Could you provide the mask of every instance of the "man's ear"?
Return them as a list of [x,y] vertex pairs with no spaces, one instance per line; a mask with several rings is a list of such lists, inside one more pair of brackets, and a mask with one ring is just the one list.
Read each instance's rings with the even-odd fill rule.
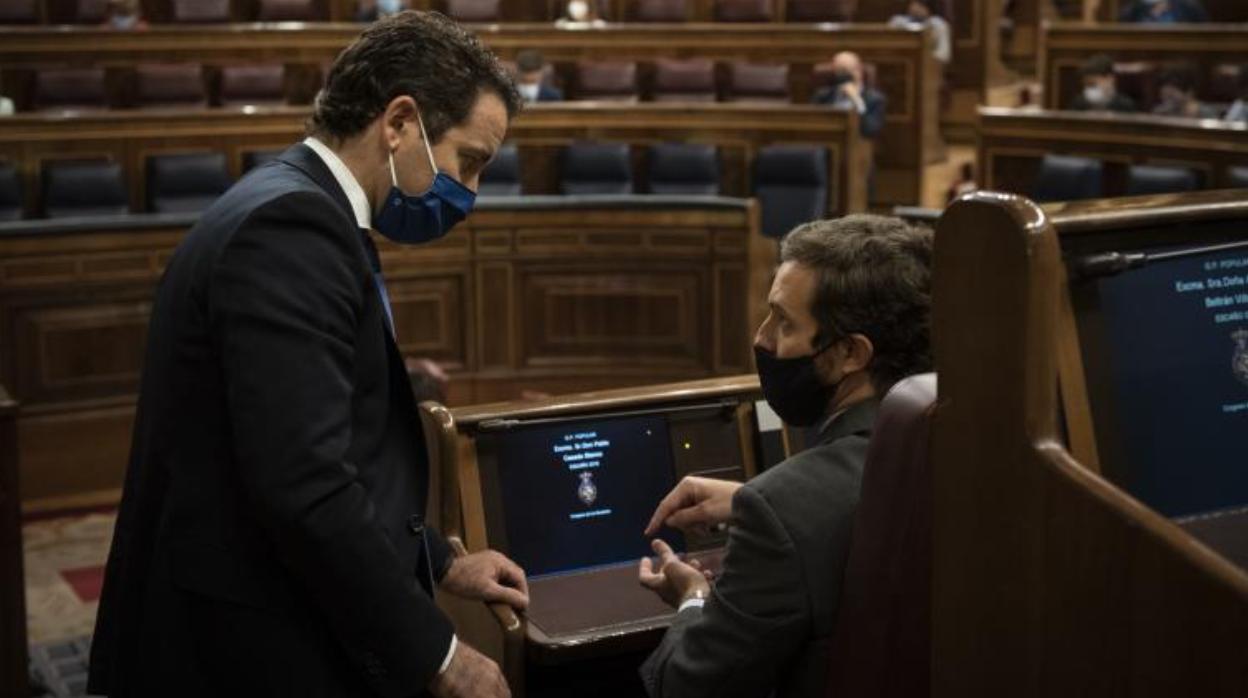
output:
[[415,128],[418,110],[414,99],[407,95],[401,95],[394,98],[387,106],[383,114],[383,135],[388,149],[392,152],[397,148],[405,130]]
[[855,333],[837,341],[819,358],[825,376],[830,376],[838,373],[837,368],[841,379],[845,376],[868,368],[874,356],[874,345],[865,335]]

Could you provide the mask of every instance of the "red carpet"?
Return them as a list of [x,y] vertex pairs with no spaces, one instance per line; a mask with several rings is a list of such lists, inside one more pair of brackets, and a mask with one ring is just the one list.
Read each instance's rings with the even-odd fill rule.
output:
[[60,570],[60,575],[71,587],[80,600],[85,603],[99,600],[103,582],[104,572],[104,566],[92,566],[81,568]]

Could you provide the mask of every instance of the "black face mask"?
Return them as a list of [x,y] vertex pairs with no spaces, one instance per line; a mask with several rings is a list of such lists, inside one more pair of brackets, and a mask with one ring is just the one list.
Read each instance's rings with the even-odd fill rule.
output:
[[815,359],[834,344],[830,343],[812,354],[784,359],[778,358],[771,352],[758,346],[754,347],[757,368],[763,394],[768,403],[784,422],[792,426],[803,427],[813,426],[826,411],[837,385],[824,385],[816,373]]

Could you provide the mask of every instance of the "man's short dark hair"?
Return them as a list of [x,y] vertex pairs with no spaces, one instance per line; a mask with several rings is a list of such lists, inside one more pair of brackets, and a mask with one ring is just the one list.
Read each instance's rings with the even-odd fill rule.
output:
[[816,272],[816,289],[811,311],[819,326],[813,343],[817,349],[855,333],[869,338],[875,351],[868,370],[877,391],[882,393],[903,377],[932,370],[930,331],[932,232],[891,217],[860,214],[831,220],[821,220],[801,225],[782,239],[781,262],[795,262]]
[[1091,56],[1082,65],[1080,71],[1081,76],[1086,77],[1102,77],[1114,74],[1114,61],[1109,55],[1101,53]]
[[516,63],[518,72],[523,73],[531,73],[543,70],[545,66],[545,59],[542,53],[533,49],[526,49],[516,53]]
[[409,95],[417,102],[430,140],[437,143],[448,129],[465,122],[482,91],[493,92],[502,100],[511,118],[518,112],[522,103],[512,80],[496,58],[478,38],[445,16],[430,12],[404,11],[373,23],[339,55],[329,71],[325,86],[317,96],[309,127],[311,134],[336,139],[350,138],[364,131],[397,96]]

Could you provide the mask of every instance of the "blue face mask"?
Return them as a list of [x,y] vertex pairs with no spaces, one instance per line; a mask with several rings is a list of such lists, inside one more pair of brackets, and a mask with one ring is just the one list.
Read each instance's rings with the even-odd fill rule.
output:
[[434,241],[444,236],[470,213],[475,203],[476,194],[455,179],[438,170],[422,120],[418,113],[418,121],[431,168],[436,174],[430,188],[420,195],[407,195],[399,188],[392,153],[389,161],[393,184],[380,211],[373,216],[373,227],[389,240],[404,244],[418,244]]
[[378,0],[377,4],[378,14],[383,17],[396,14],[403,9],[401,0]]

